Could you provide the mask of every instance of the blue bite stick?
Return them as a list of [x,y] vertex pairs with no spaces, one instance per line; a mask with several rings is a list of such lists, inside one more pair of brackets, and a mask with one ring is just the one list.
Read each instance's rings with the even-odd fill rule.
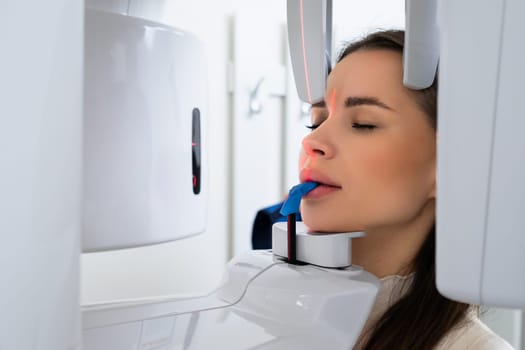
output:
[[299,211],[300,202],[302,197],[317,187],[319,184],[315,182],[305,182],[291,188],[288,196],[280,210],[281,215],[286,215],[288,220],[287,221],[288,255],[288,261],[291,263],[296,263],[296,215]]
[[299,211],[300,202],[302,197],[317,187],[319,184],[315,182],[306,182],[295,186],[290,189],[288,197],[281,208],[280,213],[283,215],[288,215],[294,213],[298,213]]

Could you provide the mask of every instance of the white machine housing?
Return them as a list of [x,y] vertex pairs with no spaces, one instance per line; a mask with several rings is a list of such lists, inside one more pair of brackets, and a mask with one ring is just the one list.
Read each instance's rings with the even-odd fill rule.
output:
[[127,15],[102,10],[86,7],[85,17],[84,190],[83,251],[88,252],[141,246],[180,239],[203,232],[207,223],[206,139],[207,97],[205,57],[199,40],[188,33],[158,23]]
[[525,51],[522,35],[525,31],[522,15],[525,11],[525,3],[520,0],[486,2],[481,6],[474,0],[459,1],[443,0],[439,2],[440,47],[438,117],[437,248],[437,284],[441,293],[451,298],[486,305],[525,308],[525,160],[525,112],[523,83],[525,79]]
[[[296,258],[298,261],[329,268],[345,268],[351,266],[352,239],[365,236],[363,232],[352,232],[330,233],[309,232],[307,226],[302,222],[296,222]],[[286,222],[278,222],[273,225],[272,230],[272,250],[275,255],[285,258],[288,258],[288,235]]]
[[300,266],[288,264],[269,251],[252,251],[233,259],[228,264],[223,282],[219,288],[206,296],[190,298],[162,298],[90,305],[83,308],[83,350],[178,349],[198,350],[219,349],[256,349],[277,350],[298,349],[311,350],[324,349],[345,350],[353,347],[367,319],[376,297],[380,283],[376,277],[356,265],[341,269],[330,269],[309,265]]
[[0,322],[0,349],[33,350],[81,350],[79,293],[80,265],[82,146],[82,72],[83,1],[78,0],[27,0],[1,0],[0,5],[0,174],[0,234],[2,241],[0,248],[0,308],[2,315]]
[[291,62],[298,95],[302,101],[312,104],[323,99],[325,91],[325,79],[331,68],[332,11],[332,0],[296,0],[287,2],[287,19],[289,48],[291,53]]
[[[406,30],[404,60],[404,83],[407,87],[421,89],[430,86],[439,60],[437,202],[436,237],[437,287],[443,295],[456,300],[483,305],[525,308],[525,207],[525,140],[522,135],[525,128],[525,91],[522,86],[525,79],[525,52],[520,36],[525,30],[521,16],[525,11],[525,2],[514,0],[485,3],[481,6],[475,0],[459,1],[450,0],[432,1],[406,0]],[[310,12],[303,9],[309,0],[288,0],[288,8],[307,13],[317,31],[301,45],[290,45],[292,62],[308,62],[308,69],[293,69],[299,96],[305,102],[318,102],[325,94],[318,92],[314,101],[303,92],[309,90],[305,83],[318,77],[320,72],[328,72],[326,62],[308,57],[326,50],[323,25],[332,16],[324,11]],[[299,38],[310,23],[294,20],[295,14],[288,15],[289,37]],[[316,89],[325,88],[316,84]]]

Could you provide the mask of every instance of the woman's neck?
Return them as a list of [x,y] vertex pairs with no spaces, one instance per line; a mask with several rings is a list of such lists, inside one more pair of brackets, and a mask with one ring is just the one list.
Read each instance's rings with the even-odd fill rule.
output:
[[435,220],[435,200],[429,200],[418,215],[415,218],[408,222],[393,226],[383,227],[367,230],[364,237],[352,240],[352,263],[363,267],[364,269],[380,278],[391,275],[405,275],[411,272],[411,264],[413,259],[419,250]]

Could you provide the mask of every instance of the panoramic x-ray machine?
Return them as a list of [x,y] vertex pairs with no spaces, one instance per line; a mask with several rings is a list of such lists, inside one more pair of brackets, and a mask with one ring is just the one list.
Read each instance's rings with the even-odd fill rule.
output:
[[[30,1],[32,12],[26,12],[27,2],[8,0],[0,4],[0,38],[6,52],[0,59],[0,114],[4,125],[0,129],[2,175],[0,229],[4,238],[0,254],[1,294],[0,349],[80,349],[90,350],[169,349],[349,349],[354,344],[373,304],[379,285],[379,279],[351,263],[350,242],[364,233],[339,233],[331,235],[312,235],[298,222],[295,257],[304,264],[290,263],[286,224],[274,226],[273,251],[253,251],[234,258],[227,266],[224,280],[217,289],[205,297],[151,299],[79,306],[79,239],[85,252],[135,247],[174,240],[201,233],[206,227],[207,171],[205,63],[200,43],[190,34],[142,17],[136,1],[112,2],[68,0]],[[525,28],[519,14],[525,13],[525,4],[519,0],[484,3],[448,0],[426,2],[406,0],[406,42],[404,84],[418,90],[430,85],[439,63],[437,249],[437,282],[440,292],[453,299],[487,305],[525,308],[525,279],[522,271],[525,261],[525,168],[523,132],[525,125],[522,83],[525,79],[524,53],[520,37]],[[300,99],[310,103],[321,100],[331,60],[331,0],[288,0],[288,27],[292,65]]]

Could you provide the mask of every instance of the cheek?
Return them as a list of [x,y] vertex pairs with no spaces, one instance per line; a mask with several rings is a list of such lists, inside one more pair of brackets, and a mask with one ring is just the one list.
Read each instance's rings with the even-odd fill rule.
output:
[[354,162],[358,167],[354,169],[349,169],[348,178],[349,197],[351,198],[353,207],[360,212],[362,217],[371,223],[378,221],[386,221],[381,223],[408,219],[412,216],[417,214],[428,198],[433,187],[433,156],[428,151],[422,152],[413,145],[408,146],[404,143],[397,143],[388,142],[389,147],[369,148],[355,157]]
[[353,165],[357,168],[348,171],[355,172],[356,176],[360,176],[365,181],[374,182],[374,186],[386,187],[393,186],[417,186],[422,183],[426,183],[433,178],[431,170],[435,168],[435,146],[422,138],[419,142],[415,142],[408,137],[398,137],[396,136],[360,148],[362,151],[353,155],[353,159],[346,162]]

